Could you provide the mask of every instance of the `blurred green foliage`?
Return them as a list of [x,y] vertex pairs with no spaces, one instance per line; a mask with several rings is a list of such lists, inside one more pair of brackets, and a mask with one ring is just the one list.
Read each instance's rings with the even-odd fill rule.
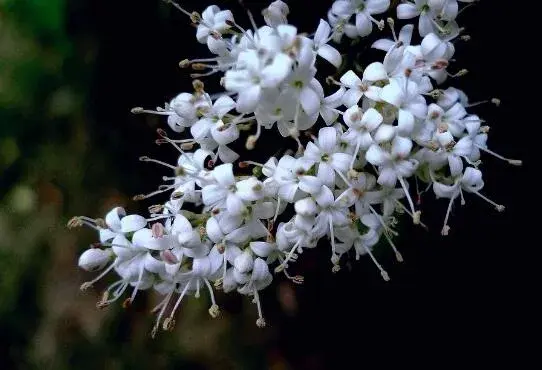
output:
[[[100,215],[112,204],[125,204],[128,198],[122,194],[122,182],[108,156],[93,140],[94,121],[85,108],[91,98],[88,93],[95,62],[96,41],[90,33],[80,37],[67,31],[68,12],[66,0],[0,0],[0,305],[0,350],[0,369],[31,369],[45,366],[51,369],[165,369],[169,368],[198,369],[206,368],[223,369],[263,368],[263,354],[253,348],[258,342],[255,335],[237,336],[240,327],[246,332],[254,332],[253,318],[231,320],[226,312],[220,320],[211,320],[207,313],[207,303],[204,298],[191,302],[183,309],[174,332],[161,334],[153,341],[149,335],[154,317],[148,313],[153,302],[142,294],[131,309],[125,312],[118,304],[105,312],[96,309],[100,286],[89,292],[81,293],[78,286],[90,276],[78,271],[76,264],[78,253],[95,238],[90,231],[69,231],[64,227],[69,217],[83,211],[90,215]],[[120,186],[120,190],[110,188],[108,182]]]

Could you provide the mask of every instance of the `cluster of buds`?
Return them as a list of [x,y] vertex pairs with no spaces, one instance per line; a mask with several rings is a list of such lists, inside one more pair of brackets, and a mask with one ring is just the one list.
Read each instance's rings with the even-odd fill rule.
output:
[[[155,289],[163,298],[153,311],[158,314],[153,332],[172,329],[181,300],[188,295],[199,296],[201,290],[209,292],[211,317],[220,315],[214,293],[216,289],[251,296],[258,310],[257,326],[265,326],[259,292],[270,284],[277,273],[299,284],[304,278],[287,272],[306,248],[330,246],[331,270],[338,271],[346,254],[367,255],[386,282],[390,277],[371,251],[379,241],[390,245],[399,261],[403,259],[395,244],[397,213],[408,214],[414,224],[425,228],[416,199],[432,188],[437,197],[449,199],[441,233],[448,234],[450,213],[458,197],[464,205],[466,192],[476,196],[500,211],[504,209],[481,192],[484,185],[479,159],[483,152],[518,166],[522,162],[505,158],[487,148],[488,125],[469,109],[481,103],[470,103],[464,92],[443,84],[466,72],[449,73],[455,50],[451,41],[462,36],[455,19],[459,12],[457,0],[424,0],[401,3],[395,10],[399,19],[419,18],[419,44],[413,44],[415,25],[407,24],[396,34],[393,18],[377,21],[373,16],[390,11],[390,0],[337,0],[310,37],[288,23],[289,6],[277,0],[262,12],[266,25],[259,28],[250,12],[251,30],[237,24],[231,12],[212,5],[199,14],[172,3],[197,25],[197,41],[207,45],[212,57],[180,62],[181,67],[194,69],[194,92],[182,92],[156,111],[135,107],[132,112],[163,115],[176,138],[160,128],[157,144],[170,144],[180,153],[176,162],[169,164],[145,156],[139,159],[165,166],[170,172],[156,191],[134,197],[139,201],[158,194],[170,194],[166,203],[149,206],[149,216],[127,214],[121,206],[113,209],[102,219],[74,217],[69,226],[87,225],[99,232],[100,241],[82,254],[78,266],[89,271],[102,270],[101,274],[81,287],[86,289],[112,271],[119,279],[107,287],[98,307],[105,307],[131,291],[123,304],[130,305],[140,290]],[[340,52],[328,43],[340,41],[342,37],[365,37],[373,31],[373,23],[382,31],[388,23],[393,38],[377,40],[372,47],[383,52],[383,60],[368,63],[360,75],[352,69],[336,78],[318,76],[318,64],[327,62],[337,68],[344,64]],[[297,148],[260,162],[248,159],[266,130],[276,130]],[[219,74],[224,92],[208,94],[199,78]],[[241,138],[241,131],[250,131],[243,156],[235,152],[230,145]]]

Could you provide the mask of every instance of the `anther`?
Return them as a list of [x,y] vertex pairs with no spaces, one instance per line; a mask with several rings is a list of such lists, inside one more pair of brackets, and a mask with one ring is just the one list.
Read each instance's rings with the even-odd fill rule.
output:
[[208,312],[212,318],[217,318],[220,314],[220,310],[218,305],[214,304],[209,308]]
[[186,59],[183,60],[179,62],[179,67],[182,68],[187,68],[191,64],[190,60]]
[[264,328],[266,325],[265,319],[262,317],[261,317],[256,320],[256,325],[260,328]]

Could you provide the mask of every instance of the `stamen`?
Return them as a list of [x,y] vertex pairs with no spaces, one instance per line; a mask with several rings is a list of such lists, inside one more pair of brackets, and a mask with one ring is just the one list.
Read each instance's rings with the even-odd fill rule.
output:
[[161,303],[156,307],[152,310],[155,311],[160,306],[162,306],[162,309],[161,309],[156,322],[151,332],[151,336],[154,340],[154,338],[160,325],[161,320],[168,306],[170,300],[174,292],[173,288],[171,291]]
[[114,262],[110,264],[110,266],[100,273],[97,277],[90,281],[84,283],[80,286],[80,290],[84,291],[91,287],[95,283],[105,276],[109,272],[116,266],[117,262],[116,259]]
[[295,251],[301,242],[302,240],[301,238],[299,241],[295,243],[291,250],[289,252],[283,262],[274,269],[275,273],[278,273],[284,270],[287,265],[288,261],[293,257]]
[[492,155],[497,158],[508,162],[510,164],[516,166],[520,166],[522,165],[522,161],[521,160],[511,159],[504,157],[492,151],[485,147],[475,144],[476,147],[483,151],[487,152],[487,153]]
[[163,330],[171,330],[174,325],[174,322],[173,317],[189,287],[191,283],[191,280],[189,280],[180,295],[168,317],[164,322],[163,326]]
[[261,304],[258,293],[256,289],[254,289],[254,300],[257,306],[258,314],[259,317],[258,318],[256,322],[256,325],[260,328],[262,328],[266,326],[266,323],[263,317],[261,306]]
[[487,197],[482,194],[478,192],[472,192],[481,198],[495,207],[498,212],[502,212],[505,210],[505,206],[501,205],[498,204],[493,201]]
[[441,233],[443,236],[447,236],[449,232],[450,228],[448,224],[449,217],[452,209],[453,202],[455,201],[456,195],[455,195],[451,197],[448,205],[447,210],[444,221],[442,231],[441,229]]
[[398,179],[404,191],[408,201],[410,207],[412,212],[412,216],[413,222],[414,224],[418,224],[420,223],[421,211],[416,211],[415,208],[414,204],[411,197],[406,184],[402,176],[398,176]]
[[140,161],[145,162],[151,162],[156,163],[171,169],[175,171],[176,167],[167,163],[151,158],[150,158],[147,156],[143,156],[139,158]]
[[209,291],[210,297],[212,304],[210,308],[209,309],[209,313],[213,319],[219,316],[220,312],[219,307],[216,303],[213,290],[208,280],[204,278],[205,279],[203,279]]
[[387,20],[387,22],[391,30],[393,38],[396,43],[398,42],[398,39],[395,30],[394,25],[395,27],[395,22],[393,18],[392,17],[388,17]]
[[388,274],[378,262],[374,256],[371,251],[366,245],[362,243],[362,245],[372,260],[373,262],[379,270],[381,275],[385,282],[386,281],[390,281],[390,278]]

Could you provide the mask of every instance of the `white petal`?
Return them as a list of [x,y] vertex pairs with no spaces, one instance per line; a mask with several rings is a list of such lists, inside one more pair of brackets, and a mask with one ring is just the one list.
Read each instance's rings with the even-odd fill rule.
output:
[[212,109],[214,114],[215,114],[220,118],[221,118],[227,113],[234,108],[236,104],[235,102],[230,96],[226,95],[221,95],[214,103]]
[[266,257],[270,255],[276,248],[276,246],[272,243],[257,241],[255,242],[251,242],[249,245],[251,249],[257,256],[262,257]]
[[205,186],[202,190],[202,200],[205,205],[214,205],[219,202],[225,199],[227,195],[227,191],[224,187],[214,184]]
[[413,145],[412,140],[408,138],[404,137],[397,136],[393,139],[392,146],[392,152],[391,150],[392,155],[396,158],[400,158],[404,159],[405,158],[409,155]]
[[204,257],[202,258],[197,258],[193,259],[192,266],[192,273],[197,276],[206,277],[211,271],[211,262],[209,258],[208,257]]
[[364,80],[372,81],[376,81],[383,80],[388,78],[388,76],[383,64],[379,62],[373,62],[367,66],[363,73],[363,76]]
[[368,129],[366,130],[372,131],[376,129],[383,121],[383,117],[382,116],[377,110],[373,108],[369,108],[363,115],[361,122]]
[[313,38],[315,44],[317,45],[321,45],[325,43],[331,32],[331,26],[325,21],[321,19],[319,23],[318,27]]
[[292,59],[283,53],[280,53],[275,56],[271,65],[265,67],[261,72],[262,81],[261,84],[262,87],[271,88],[277,87],[289,74],[291,72],[292,64]]
[[250,113],[254,111],[259,102],[261,94],[261,87],[258,85],[252,85],[245,90],[241,91],[237,99],[237,105],[236,109],[241,113]]
[[360,85],[362,81],[361,80],[353,70],[349,70],[340,78],[340,82],[344,85],[348,87],[352,87]]
[[348,171],[350,163],[353,157],[349,154],[343,153],[335,153],[331,155],[330,162],[331,166],[337,171],[338,171],[342,173],[346,173]]
[[142,216],[133,214],[134,215],[129,215],[122,218],[121,221],[121,231],[124,233],[128,233],[136,231],[145,227],[147,223],[146,219]]
[[329,62],[338,69],[341,66],[342,62],[342,57],[338,50],[333,47],[327,44],[326,44],[319,46],[317,53],[319,56],[323,58]]
[[299,183],[299,189],[300,189],[305,192],[311,194],[315,194],[320,191],[320,189],[322,186],[322,180],[315,176],[307,176],[307,175],[301,177]]
[[105,215],[105,221],[108,227],[112,230],[118,233],[121,229],[121,218],[125,216],[126,214],[124,208],[120,207],[115,207]]
[[408,25],[403,26],[400,31],[398,36],[398,40],[400,41],[405,45],[410,45],[413,32],[414,29],[414,25],[410,24],[406,24]]
[[395,133],[393,126],[386,124],[381,124],[376,131],[374,136],[374,140],[379,143],[385,142],[389,141],[394,137]]
[[214,140],[220,145],[226,145],[238,139],[239,135],[239,132],[236,124],[225,124],[227,125],[220,126],[214,125],[211,130],[211,134]]
[[307,114],[311,115],[319,111],[320,105],[320,99],[317,93],[309,87],[306,87],[301,90],[300,97],[299,97],[301,105]]
[[231,163],[227,163],[215,167],[212,172],[213,176],[221,186],[226,187],[230,186],[235,184],[235,179],[233,173],[233,166]]
[[296,213],[301,215],[304,216],[313,216],[317,214],[318,209],[315,202],[311,197],[307,197],[299,200],[295,202],[295,209]]
[[458,195],[458,184],[450,185],[446,185],[435,181],[434,183],[433,181],[433,190],[435,194],[438,198],[450,198],[454,197]]
[[235,230],[239,228],[243,221],[243,217],[240,215],[234,215],[227,213],[223,213],[219,219],[219,225],[222,231],[226,234],[228,234],[225,238],[229,240],[238,236],[237,234],[232,235]]
[[231,193],[227,195],[226,201],[227,211],[233,215],[237,215],[241,213],[242,213],[245,208],[244,204],[241,198],[236,194]]
[[420,14],[418,10],[414,4],[408,3],[406,4],[399,4],[397,8],[397,18],[400,19],[408,19],[413,18],[419,15]]
[[398,126],[397,131],[399,135],[407,136],[411,134],[414,128],[415,120],[414,116],[409,111],[402,109],[399,110],[398,122]]
[[456,176],[460,175],[463,171],[463,163],[460,157],[453,155],[449,155],[448,157],[448,161],[451,175],[455,178]]
[[343,104],[347,107],[351,107],[356,106],[363,95],[363,92],[356,86],[346,91],[342,98]]
[[373,43],[371,47],[379,50],[386,51],[386,52],[392,48],[395,44],[395,42],[391,40],[387,39],[379,39]]
[[322,152],[330,154],[334,152],[336,148],[337,142],[337,130],[333,127],[325,127],[320,130],[318,136],[318,145]]
[[370,163],[377,166],[381,165],[385,163],[389,160],[389,154],[383,150],[379,145],[373,144],[369,149],[366,154],[366,160]]
[[211,239],[214,243],[218,243],[221,242],[224,237],[224,235],[222,231],[216,218],[215,217],[211,217],[207,220],[206,227],[206,233],[210,240]]
[[226,163],[231,163],[237,160],[240,156],[234,151],[228,147],[224,145],[220,145],[218,149],[218,155],[221,160]]
[[320,192],[315,195],[315,199],[319,206],[323,208],[325,208],[329,207],[333,204],[334,200],[334,197],[332,191],[326,186],[322,186]]
[[381,170],[377,182],[381,185],[387,187],[394,187],[397,181],[397,176],[395,172],[392,168],[388,167],[386,167]]
[[152,231],[146,227],[135,232],[132,239],[133,245],[136,247],[144,248],[154,250],[163,250],[167,249],[171,247],[171,241],[170,237],[166,235],[158,238],[154,237]]
[[365,13],[359,13],[356,15],[355,22],[357,31],[359,36],[363,37],[369,35],[372,31],[372,22],[367,16]]
[[400,107],[403,101],[404,97],[404,93],[397,82],[393,78],[388,85],[384,86],[380,94],[380,99],[393,105],[397,107]]
[[255,258],[253,266],[252,277],[251,277],[253,281],[267,281],[271,275],[269,271],[268,266],[263,259],[259,258]]
[[254,260],[252,256],[249,252],[244,252],[242,253],[236,257],[233,264],[236,270],[241,273],[246,273],[252,270],[252,269],[254,265]]
[[253,177],[237,182],[236,186],[237,190],[236,194],[242,199],[246,201],[255,201],[261,199],[263,196],[263,185],[260,181]]

